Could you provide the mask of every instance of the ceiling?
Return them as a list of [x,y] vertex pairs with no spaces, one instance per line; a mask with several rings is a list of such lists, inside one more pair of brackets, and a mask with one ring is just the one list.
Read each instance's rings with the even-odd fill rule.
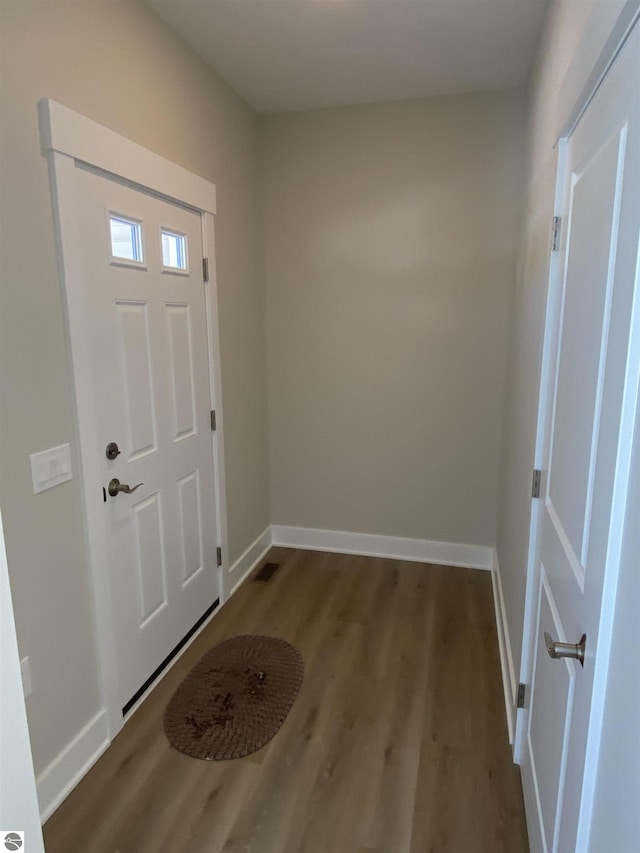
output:
[[547,0],[145,0],[149,5],[259,113],[304,109],[474,91],[517,87],[526,81],[547,6]]

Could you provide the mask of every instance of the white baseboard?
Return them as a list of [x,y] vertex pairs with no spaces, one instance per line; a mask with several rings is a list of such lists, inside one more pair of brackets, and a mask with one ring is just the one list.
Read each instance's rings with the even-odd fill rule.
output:
[[404,538],[379,535],[273,525],[272,530],[272,545],[324,551],[448,565],[489,570],[493,568],[493,548],[485,546]]
[[109,745],[109,738],[106,711],[100,711],[73,739],[44,770],[36,779],[41,820],[43,824],[87,772]]
[[513,745],[515,734],[515,710],[517,687],[510,640],[499,564],[497,554],[494,549],[492,579],[493,593],[500,657],[509,739],[509,743]]
[[229,596],[233,595],[248,576],[267,553],[272,544],[272,526],[267,527],[234,563],[227,572],[227,587],[230,591]]

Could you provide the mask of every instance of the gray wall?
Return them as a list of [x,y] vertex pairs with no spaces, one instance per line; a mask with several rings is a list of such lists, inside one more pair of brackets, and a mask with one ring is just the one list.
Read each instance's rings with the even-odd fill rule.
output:
[[62,310],[58,287],[46,163],[39,150],[36,104],[41,97],[51,97],[216,183],[219,213],[216,225],[231,560],[235,559],[269,523],[264,312],[259,246],[257,121],[252,111],[215,76],[153,13],[136,3],[4,2],[1,23],[1,113],[0,190],[2,247],[1,362],[1,498],[21,657],[30,656],[34,691],[27,704],[36,773],[42,771],[99,709],[96,654],[77,479],[37,496],[32,496],[28,454],[66,442],[74,443]]
[[447,97],[277,115],[262,119],[265,273],[267,290],[268,366],[272,519],[273,523],[493,546],[495,538],[499,448],[508,315],[514,278],[523,157],[524,103],[521,91]]

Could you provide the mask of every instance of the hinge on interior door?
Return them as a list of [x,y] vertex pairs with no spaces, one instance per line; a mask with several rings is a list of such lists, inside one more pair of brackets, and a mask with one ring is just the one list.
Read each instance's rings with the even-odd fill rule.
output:
[[217,566],[220,567],[222,566],[222,550],[220,546],[219,545],[216,549],[217,562]]
[[216,431],[217,426],[216,419],[216,411],[211,409],[210,414],[210,419],[211,431]]
[[517,701],[516,708],[525,708],[525,703],[526,685],[523,683],[518,684]]
[[542,471],[539,469],[534,469],[533,473],[532,486],[532,490],[531,494],[532,498],[540,498],[541,487],[541,483]]
[[203,280],[205,283],[209,281],[209,259],[206,257],[202,259],[203,275]]
[[557,251],[560,249],[561,231],[561,217],[555,215],[552,220],[552,251]]

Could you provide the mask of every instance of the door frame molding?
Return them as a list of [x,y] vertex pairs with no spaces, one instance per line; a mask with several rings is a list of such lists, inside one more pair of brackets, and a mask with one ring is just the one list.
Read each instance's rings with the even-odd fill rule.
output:
[[[604,79],[631,33],[633,29],[640,19],[640,0],[626,0],[620,12],[604,45],[595,59],[593,65],[578,94],[574,99],[572,107],[561,117],[562,123],[558,129],[557,136],[558,140],[569,137],[575,129],[582,116],[595,96]],[[575,83],[570,66],[561,88],[561,101],[567,101]]]
[[[627,41],[640,29],[640,6],[637,0],[628,0],[590,73],[578,99],[567,112],[556,146],[558,152],[553,215],[562,216],[567,182],[569,178],[567,158],[568,142]],[[583,792],[578,821],[576,849],[587,849],[597,771],[597,762],[613,626],[613,603],[606,601],[607,593],[615,595],[618,569],[606,573],[603,590],[601,633],[598,639],[595,662],[594,695],[590,718],[583,779]],[[563,244],[559,252],[550,251],[546,304],[539,381],[538,403],[533,467],[543,471],[543,479],[547,473],[544,469],[549,449],[549,422],[552,415],[551,407],[560,329],[560,300],[563,290],[567,247]],[[530,518],[520,680],[530,688],[533,674],[537,619],[542,501],[532,500]],[[528,701],[527,707],[516,710],[516,730],[513,753],[515,763],[524,764],[528,748],[527,737],[530,711]],[[540,836],[538,827],[528,827],[533,850],[538,844]]]
[[90,119],[51,99],[41,99],[38,109],[42,151],[48,162],[60,286],[63,301],[69,370],[72,381],[74,432],[78,450],[85,542],[92,593],[93,619],[101,698],[106,713],[109,739],[113,739],[124,724],[118,694],[117,658],[113,615],[114,607],[109,580],[106,519],[98,496],[104,484],[93,438],[97,433],[95,390],[89,365],[91,352],[87,318],[89,311],[83,291],[84,264],[78,217],[75,176],[77,165],[89,166],[92,170],[142,191],[191,209],[201,216],[204,257],[209,257],[209,281],[205,291],[211,408],[216,410],[216,431],[211,433],[218,520],[222,565],[217,571],[221,604],[228,598],[224,568],[228,563],[228,539],[224,461],[224,438],[221,385],[214,219],[216,211],[216,189],[214,184]]

